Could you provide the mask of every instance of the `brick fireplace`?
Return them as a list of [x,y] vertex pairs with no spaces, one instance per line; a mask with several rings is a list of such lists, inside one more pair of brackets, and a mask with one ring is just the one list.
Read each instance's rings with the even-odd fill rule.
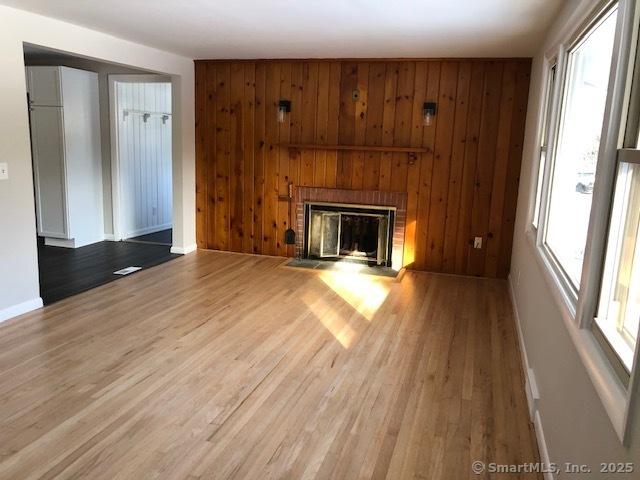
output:
[[294,188],[295,226],[293,227],[296,232],[296,257],[300,258],[304,256],[305,229],[304,204],[310,202],[316,202],[383,207],[395,207],[395,215],[391,241],[392,247],[392,268],[399,270],[402,266],[406,217],[407,194],[403,192],[393,192],[371,191],[323,188],[298,186]]

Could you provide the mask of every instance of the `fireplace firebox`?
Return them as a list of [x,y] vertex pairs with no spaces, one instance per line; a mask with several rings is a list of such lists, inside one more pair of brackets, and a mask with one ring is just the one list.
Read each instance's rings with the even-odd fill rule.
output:
[[304,254],[305,258],[332,260],[339,260],[343,259],[375,265],[391,266],[393,242],[392,241],[396,207],[312,202],[307,202],[304,206],[305,231],[304,242]]

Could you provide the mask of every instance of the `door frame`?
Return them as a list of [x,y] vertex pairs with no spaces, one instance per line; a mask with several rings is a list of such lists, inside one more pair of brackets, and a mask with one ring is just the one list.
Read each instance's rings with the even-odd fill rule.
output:
[[[123,240],[123,234],[121,226],[121,196],[120,163],[118,148],[118,100],[115,87],[116,82],[129,83],[170,83],[173,95],[174,86],[170,77],[160,74],[109,74],[108,79],[109,102],[110,145],[111,155],[111,192],[113,241],[119,241]],[[171,107],[173,114],[173,103]],[[172,167],[172,178],[174,174]]]

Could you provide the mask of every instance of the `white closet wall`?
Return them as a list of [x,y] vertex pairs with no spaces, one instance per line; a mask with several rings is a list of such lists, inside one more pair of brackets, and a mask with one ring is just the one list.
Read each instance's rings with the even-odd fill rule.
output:
[[117,137],[119,181],[119,226],[122,238],[128,238],[170,228],[172,224],[172,175],[171,162],[172,156],[171,133],[171,83],[135,83],[115,82],[115,89],[117,101],[118,127]]

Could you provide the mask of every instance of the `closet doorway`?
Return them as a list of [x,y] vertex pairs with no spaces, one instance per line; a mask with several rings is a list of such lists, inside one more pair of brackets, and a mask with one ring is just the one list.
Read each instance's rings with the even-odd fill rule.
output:
[[111,116],[112,190],[114,233],[115,240],[154,244],[171,245],[172,241],[172,123],[171,86],[169,78],[153,75],[110,75],[109,80]]

